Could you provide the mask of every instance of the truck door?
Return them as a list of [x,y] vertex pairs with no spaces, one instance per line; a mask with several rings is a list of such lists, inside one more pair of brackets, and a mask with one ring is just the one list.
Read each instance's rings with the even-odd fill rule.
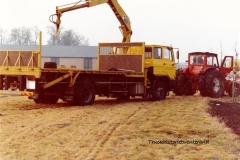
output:
[[220,69],[221,71],[225,76],[233,70],[233,56],[225,56],[222,62]]
[[167,73],[167,75],[171,78],[169,79],[174,79],[175,74],[176,70],[176,66],[173,55],[173,50],[171,48],[165,47],[163,49],[163,71]]
[[165,74],[163,72],[163,67],[162,52],[162,48],[160,47],[154,47],[153,50],[153,61],[154,75],[161,75]]
[[169,48],[163,46],[161,47],[154,47],[153,53],[154,57],[153,55],[154,61],[153,59],[154,73],[156,75],[166,75],[170,77],[172,79],[174,79],[175,74],[176,70],[176,65],[174,61],[172,50],[171,48],[167,49]]

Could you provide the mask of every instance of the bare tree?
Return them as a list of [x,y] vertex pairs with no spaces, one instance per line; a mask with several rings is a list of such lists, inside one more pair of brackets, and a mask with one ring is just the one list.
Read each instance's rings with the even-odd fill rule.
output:
[[32,29],[33,33],[33,42],[36,46],[37,45],[37,41],[40,29],[39,31],[39,28],[36,26],[35,25]]
[[21,28],[15,28],[11,30],[10,37],[9,39],[11,44],[24,45],[29,45],[33,43],[32,39],[32,35],[31,30],[32,29],[23,27]]
[[25,28],[24,26],[21,30],[22,34],[21,32],[23,43],[25,45],[29,45],[33,43],[32,37],[32,33],[30,28]]
[[49,38],[47,42],[47,45],[60,45],[60,37],[62,28],[59,29],[59,31],[58,36],[55,36],[55,29],[56,31],[55,26],[47,26],[47,32],[49,36]]
[[21,46],[21,37],[20,39],[21,35],[20,37],[21,32],[20,34],[20,29],[18,28],[14,28],[13,30],[12,28],[10,35],[9,40],[11,44],[20,44]]
[[220,44],[221,54],[220,52],[221,64],[222,64],[223,59],[222,58],[223,54],[222,49],[222,42],[220,40]]
[[48,41],[47,42],[48,45],[57,45],[74,46],[85,46],[89,45],[88,39],[87,39],[83,36],[73,31],[72,29],[68,30],[63,30],[61,27],[58,34],[58,36],[55,36],[55,26],[48,26],[48,33],[50,37]]
[[0,30],[0,44],[7,44],[7,39],[6,35],[7,33],[5,29],[4,31],[1,27]]

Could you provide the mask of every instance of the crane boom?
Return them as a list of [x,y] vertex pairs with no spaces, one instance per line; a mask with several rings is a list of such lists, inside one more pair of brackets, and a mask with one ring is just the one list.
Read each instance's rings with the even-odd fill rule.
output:
[[[56,34],[58,34],[58,31],[61,23],[61,19],[60,19],[63,13],[83,8],[96,6],[102,4],[107,3],[110,7],[117,18],[121,25],[119,27],[121,32],[123,36],[122,42],[130,42],[131,37],[132,33],[130,21],[129,17],[127,15],[120,5],[117,0],[80,0],[80,1],[71,6],[58,7],[57,5],[56,10],[56,14],[49,16],[52,17],[55,15],[57,16],[57,17],[56,21],[53,21],[53,18],[49,20],[52,22],[55,24],[56,24]],[[84,3],[79,3],[81,2],[86,2]]]

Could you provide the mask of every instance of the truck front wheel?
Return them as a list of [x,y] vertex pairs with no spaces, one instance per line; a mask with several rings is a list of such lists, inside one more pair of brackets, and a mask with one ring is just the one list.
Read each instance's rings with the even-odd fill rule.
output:
[[160,100],[167,98],[166,97],[166,95],[167,93],[165,84],[162,82],[158,82],[153,90],[153,100],[157,100],[155,101]]

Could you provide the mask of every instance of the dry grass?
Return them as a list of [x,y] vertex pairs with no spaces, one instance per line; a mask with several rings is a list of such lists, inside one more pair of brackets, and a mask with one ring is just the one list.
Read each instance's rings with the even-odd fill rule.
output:
[[[152,160],[157,159],[238,159],[240,156],[240,147],[238,137],[234,134],[224,124],[219,122],[217,118],[210,116],[206,111],[208,107],[207,103],[209,99],[197,95],[190,97],[182,97],[168,96],[167,100],[156,102],[133,99],[130,101],[118,101],[114,99],[97,99],[93,106],[81,107],[73,107],[61,101],[57,104],[53,105],[39,105],[30,100],[25,97],[0,97],[0,154],[0,159],[52,159],[50,160],[72,159],[146,159]],[[157,141],[162,140],[170,140],[174,141],[179,140],[209,140],[207,144],[150,144],[149,140]]]

